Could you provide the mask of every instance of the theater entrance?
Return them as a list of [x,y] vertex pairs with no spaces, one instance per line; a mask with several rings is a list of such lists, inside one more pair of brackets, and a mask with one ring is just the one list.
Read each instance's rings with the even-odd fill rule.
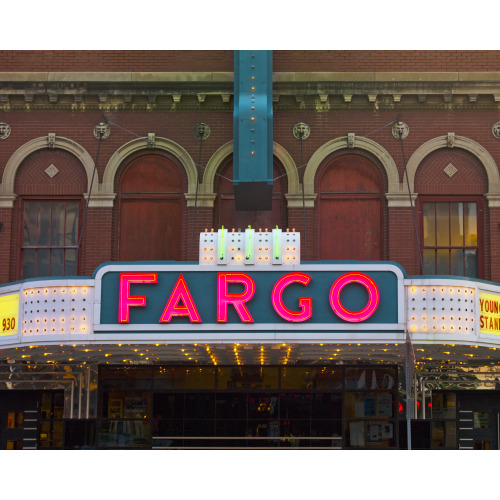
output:
[[100,375],[100,414],[98,434],[98,448],[202,449],[281,448],[333,449],[349,448],[366,449],[396,449],[398,445],[397,390],[397,366],[350,367],[338,366],[178,366],[128,367],[102,367]]

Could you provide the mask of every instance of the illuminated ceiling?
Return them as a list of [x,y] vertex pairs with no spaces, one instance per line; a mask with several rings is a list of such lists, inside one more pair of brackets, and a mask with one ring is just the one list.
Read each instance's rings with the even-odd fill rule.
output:
[[[69,345],[57,344],[41,346],[26,346],[0,350],[0,362],[61,363],[138,364],[161,364],[232,365],[294,365],[299,364],[312,365],[316,364],[393,363],[403,364],[405,359],[405,344],[298,344],[226,344],[75,344]],[[479,366],[500,366],[500,348],[495,348],[472,345],[440,344],[413,344],[417,364],[421,367],[448,365]]]

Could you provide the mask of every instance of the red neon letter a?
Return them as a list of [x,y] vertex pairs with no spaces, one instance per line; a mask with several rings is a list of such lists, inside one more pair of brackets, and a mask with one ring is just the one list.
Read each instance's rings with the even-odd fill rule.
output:
[[[247,323],[253,323],[254,321],[245,304],[248,301],[252,298],[255,292],[255,284],[252,278],[245,273],[218,273],[217,316],[217,323],[227,323],[227,308],[228,304],[232,304],[235,308],[242,322]],[[229,293],[227,289],[229,283],[237,283],[245,285],[243,293]]]
[[[182,274],[180,274],[179,278],[173,290],[162,314],[159,321],[161,323],[167,323],[171,321],[172,316],[186,316],[190,318],[191,323],[200,323],[201,319]],[[178,302],[182,300],[183,305],[181,307]]]

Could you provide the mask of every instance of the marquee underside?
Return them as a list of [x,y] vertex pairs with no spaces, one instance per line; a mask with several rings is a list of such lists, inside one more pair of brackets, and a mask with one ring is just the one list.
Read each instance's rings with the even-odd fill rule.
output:
[[[405,342],[396,344],[369,344],[365,343],[337,344],[330,343],[316,344],[299,343],[287,344],[242,344],[230,343],[208,344],[157,344],[139,343],[127,344],[85,343],[34,345],[3,349],[0,352],[8,362],[52,363],[85,363],[112,364],[118,363],[141,364],[171,364],[216,365],[297,365],[363,363],[394,363],[403,364],[405,360]],[[478,366],[498,366],[500,359],[500,348],[477,345],[437,344],[414,344],[413,347],[417,363],[419,367],[449,365],[478,367]]]

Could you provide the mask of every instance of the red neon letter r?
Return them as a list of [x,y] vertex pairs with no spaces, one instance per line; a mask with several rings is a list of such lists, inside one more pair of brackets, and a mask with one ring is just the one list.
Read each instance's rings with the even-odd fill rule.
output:
[[[228,304],[232,304],[235,308],[242,322],[247,323],[253,323],[254,321],[245,304],[248,301],[252,298],[255,292],[255,284],[252,278],[248,275],[244,273],[218,273],[217,316],[217,323],[227,323],[227,308]],[[228,283],[238,283],[244,285],[244,291],[240,293],[229,293],[227,289]]]

